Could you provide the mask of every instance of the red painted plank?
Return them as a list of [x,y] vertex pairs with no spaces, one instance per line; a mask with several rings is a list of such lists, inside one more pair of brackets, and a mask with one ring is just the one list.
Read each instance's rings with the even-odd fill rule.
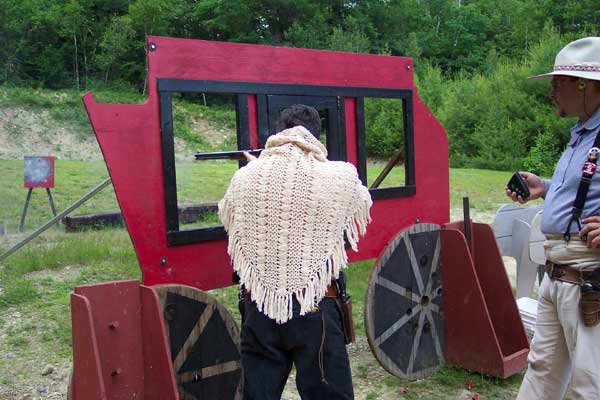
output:
[[515,374],[525,367],[529,346],[519,313],[491,227],[486,224],[472,223],[473,257],[471,257],[464,234],[463,221],[458,221],[444,226],[441,232],[442,248],[441,254],[445,323],[445,358],[448,363],[501,378],[506,378]]
[[344,103],[345,115],[346,139],[346,143],[347,161],[354,165],[358,165],[357,133],[356,124],[356,98],[345,98]]
[[445,359],[447,363],[461,366],[468,369],[496,376],[502,376],[502,357],[500,346],[494,333],[493,326],[467,245],[464,235],[458,230],[443,228],[441,232],[442,249],[441,254],[441,264],[443,285],[445,353]]
[[492,228],[488,224],[472,223],[473,239],[473,253],[474,263],[482,290],[484,294],[488,310],[504,357],[521,353],[521,357],[512,358],[514,364],[511,371],[505,369],[505,373],[514,374],[526,366],[526,359],[529,349],[529,345],[516,301],[512,291],[509,279]]
[[140,286],[140,290],[142,306],[142,320],[144,367],[144,385],[145,395],[144,400],[179,400],[178,392],[172,365],[171,357],[167,340],[166,331],[162,316],[162,312],[156,292],[152,288],[145,286]]
[[296,48],[255,45],[149,36],[147,42],[156,44],[156,50],[148,52],[149,80],[149,93],[151,97],[156,93],[155,79],[160,77],[186,79],[305,84],[354,86],[390,88],[413,88],[413,75],[412,58],[398,57]]
[[71,294],[72,331],[73,351],[73,371],[71,383],[72,396],[72,400],[107,400],[106,393],[101,373],[101,366],[97,340],[89,301],[83,296],[76,294]]
[[133,398],[144,398],[144,372],[142,347],[141,310],[139,283],[136,279],[131,281],[109,282],[100,284],[79,286],[75,288],[75,293],[85,298],[89,305],[96,341],[102,379],[104,384],[107,398],[111,400],[129,400]]
[[259,147],[258,129],[257,104],[257,100],[255,95],[248,95],[248,109],[249,127],[250,145],[251,149],[258,149]]

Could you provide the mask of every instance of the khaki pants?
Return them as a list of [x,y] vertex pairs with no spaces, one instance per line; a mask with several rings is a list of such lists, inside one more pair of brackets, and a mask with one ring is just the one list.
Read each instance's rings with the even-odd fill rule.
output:
[[[584,327],[579,312],[580,286],[550,279],[546,274],[538,292],[538,310],[536,327],[528,359],[528,368],[516,400],[563,400],[570,380],[574,400],[585,399],[600,399],[600,325],[593,327]],[[588,269],[594,261],[598,266],[599,253],[588,249],[579,241],[573,240],[567,244],[563,241],[550,240],[546,244],[546,257],[556,263],[570,264],[574,267],[582,266]]]

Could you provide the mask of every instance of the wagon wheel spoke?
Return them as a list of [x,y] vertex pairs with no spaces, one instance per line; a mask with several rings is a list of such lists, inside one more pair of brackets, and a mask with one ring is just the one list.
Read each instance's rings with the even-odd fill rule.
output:
[[[426,313],[428,319],[430,324],[432,335],[434,339],[434,344],[436,353],[439,361],[442,362],[444,361],[443,354],[442,345],[440,341],[440,336],[439,338],[435,322],[431,313],[432,310],[427,310]],[[443,334],[443,332],[440,333]]]
[[218,375],[230,372],[240,369],[241,365],[240,361],[232,361],[218,364],[195,371],[191,371],[180,374],[179,376],[182,383],[187,383],[197,381],[201,379],[209,378]]
[[380,276],[375,276],[375,283],[388,289],[394,292],[415,302],[419,302],[422,297],[417,294],[412,292],[392,281]]
[[418,265],[412,244],[410,241],[409,237],[405,236],[404,239],[406,247],[408,251],[408,255],[410,259],[410,265],[412,269],[420,294],[424,294],[424,286],[420,270],[418,269]]
[[423,330],[423,326],[425,318],[426,313],[421,313],[419,319],[417,331],[413,343],[408,366],[407,370],[407,374],[412,374],[414,366],[414,363],[422,334]]
[[177,373],[180,369],[185,361],[193,345],[197,342],[205,327],[213,313],[214,309],[213,305],[209,304],[205,309],[197,321],[195,325],[178,354],[173,364],[174,371]]

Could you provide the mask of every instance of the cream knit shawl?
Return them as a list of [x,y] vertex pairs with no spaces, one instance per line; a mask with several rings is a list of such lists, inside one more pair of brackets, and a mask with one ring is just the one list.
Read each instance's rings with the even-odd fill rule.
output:
[[303,126],[295,126],[270,137],[261,156],[236,172],[224,197],[219,203],[219,216],[229,236],[228,251],[241,283],[249,291],[259,310],[280,324],[292,319],[292,297],[296,297],[300,305],[300,315],[304,315],[318,304],[325,295],[329,284],[347,264],[347,256],[344,246],[344,234],[355,252],[360,234],[364,235],[370,218],[369,209],[372,203],[368,190],[362,185],[352,164],[336,161],[328,161],[326,148]]

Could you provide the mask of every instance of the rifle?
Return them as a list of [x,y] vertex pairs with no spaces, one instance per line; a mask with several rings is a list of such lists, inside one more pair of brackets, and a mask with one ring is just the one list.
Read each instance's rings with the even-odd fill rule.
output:
[[258,156],[263,149],[252,149],[248,150],[227,151],[215,152],[195,152],[195,160],[205,160],[224,159],[245,160],[243,153],[246,152],[250,153],[252,155]]

